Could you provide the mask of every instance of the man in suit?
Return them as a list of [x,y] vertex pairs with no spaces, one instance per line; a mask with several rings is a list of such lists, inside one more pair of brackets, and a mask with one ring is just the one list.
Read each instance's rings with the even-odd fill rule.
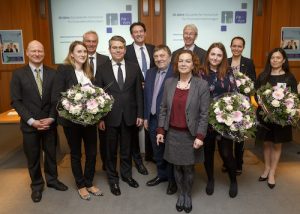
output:
[[147,71],[147,75],[145,80],[144,95],[144,125],[145,129],[149,130],[153,150],[154,158],[155,162],[156,160],[157,172],[157,176],[146,183],[148,187],[149,186],[154,186],[160,183],[166,181],[170,181],[167,189],[167,194],[174,194],[177,190],[176,182],[175,182],[172,165],[163,159],[165,144],[161,144],[157,145],[156,140],[156,131],[158,124],[158,117],[163,94],[165,80],[169,77],[173,76],[173,70],[170,64],[171,60],[171,52],[168,46],[164,45],[160,45],[154,48],[154,60],[156,65],[157,66]]
[[184,27],[183,32],[184,47],[180,48],[173,52],[171,61],[173,62],[177,53],[181,50],[190,50],[192,51],[198,56],[201,63],[202,64],[204,63],[206,52],[205,50],[199,47],[195,44],[195,40],[197,39],[198,33],[198,28],[193,24],[188,24]]
[[124,38],[120,36],[113,36],[109,41],[109,49],[112,59],[99,67],[99,71],[96,75],[96,83],[99,87],[106,88],[107,93],[113,96],[114,102],[111,112],[110,112],[100,121],[99,128],[105,131],[107,145],[106,170],[111,192],[115,195],[120,195],[121,193],[119,186],[119,177],[116,170],[117,162],[117,158],[118,144],[120,144],[120,172],[122,180],[132,187],[137,188],[139,185],[132,177],[131,146],[132,134],[136,127],[142,126],[143,122],[143,102],[142,85],[140,77],[140,69],[138,65],[124,60],[124,56],[126,51],[126,43]]
[[28,45],[26,53],[29,59],[29,64],[14,71],[10,85],[11,99],[11,103],[21,117],[21,121],[20,123],[23,136],[23,146],[28,165],[29,173],[32,181],[31,186],[32,192],[31,197],[34,202],[38,202],[41,200],[44,183],[41,171],[40,160],[41,148],[44,153],[44,170],[47,186],[61,191],[65,191],[69,188],[58,180],[56,158],[57,131],[56,129],[55,114],[56,109],[51,99],[52,88],[55,75],[55,70],[43,65],[44,53],[44,47],[39,41],[33,40]]
[[[98,34],[94,31],[89,31],[83,34],[83,42],[86,46],[88,51],[88,56],[91,68],[94,74],[94,76],[96,76],[97,68],[101,65],[109,61],[109,57],[108,56],[97,53],[96,51],[98,44]],[[106,154],[106,153],[105,132],[99,129],[98,128],[99,143],[100,141],[99,148],[102,164],[102,170],[106,170],[105,166]]]
[[[131,37],[133,38],[134,42],[126,47],[126,53],[124,58],[129,61],[138,64],[141,70],[141,77],[143,83],[145,78],[146,78],[147,70],[155,66],[153,56],[154,45],[148,44],[145,43],[146,33],[146,26],[141,22],[136,22],[130,25],[130,29]],[[139,142],[139,136],[140,130],[138,127],[135,134],[133,138],[132,149],[132,156],[136,166],[138,172],[144,175],[149,174],[145,166],[144,166],[140,151]],[[144,140],[145,146],[145,161],[153,161],[153,153],[149,135],[149,132],[146,130],[143,131],[145,136]]]

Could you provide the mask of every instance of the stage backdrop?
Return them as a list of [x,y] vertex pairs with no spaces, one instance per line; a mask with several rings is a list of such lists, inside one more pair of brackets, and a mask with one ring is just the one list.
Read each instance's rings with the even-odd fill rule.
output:
[[165,13],[166,15],[165,40],[167,44],[171,49],[173,51],[183,46],[183,38],[182,34],[183,28],[186,24],[195,24],[198,29],[198,37],[195,43],[206,50],[213,42],[222,42],[226,48],[228,56],[231,56],[230,45],[231,39],[236,36],[242,36],[246,41],[246,46],[243,53],[243,56],[250,57],[251,53],[252,28],[253,0],[209,0],[211,1],[203,0],[166,0]]
[[82,36],[86,31],[93,30],[98,33],[99,39],[98,52],[104,54],[108,55],[108,40],[114,35],[122,35],[128,44],[133,41],[129,31],[129,26],[138,20],[138,0],[112,0],[108,1],[102,0],[49,0],[50,4],[50,8],[52,32],[52,40],[54,56],[54,64],[62,63],[67,55],[69,46],[70,43],[75,40],[82,40]]

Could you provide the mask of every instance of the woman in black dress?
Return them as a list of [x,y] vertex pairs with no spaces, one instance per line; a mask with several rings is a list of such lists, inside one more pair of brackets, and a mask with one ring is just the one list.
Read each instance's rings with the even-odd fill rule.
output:
[[[263,126],[259,127],[261,133],[264,133],[259,135],[260,139],[258,140],[264,141],[264,155],[265,167],[263,172],[259,178],[259,181],[268,181],[268,185],[271,189],[275,187],[275,173],[280,157],[281,153],[282,143],[288,142],[292,141],[292,127],[288,125],[283,127],[279,125],[272,123],[266,123],[260,118],[259,111],[261,111],[260,106],[257,113],[259,121]],[[273,86],[279,85],[286,87],[290,87],[292,92],[297,93],[297,82],[293,74],[290,72],[288,62],[287,56],[285,52],[282,48],[275,48],[269,53],[267,61],[263,72],[259,76],[256,83],[256,89],[258,89],[265,84],[269,83]]]

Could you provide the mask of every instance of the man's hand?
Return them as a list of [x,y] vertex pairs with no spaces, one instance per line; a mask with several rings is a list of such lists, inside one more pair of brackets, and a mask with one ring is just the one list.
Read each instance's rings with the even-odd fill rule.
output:
[[141,118],[137,118],[136,122],[136,126],[139,127],[143,125],[143,119]]
[[144,120],[144,127],[147,131],[149,127],[148,124],[148,120]]
[[157,134],[156,138],[157,140],[157,145],[159,146],[160,143],[164,143],[164,135],[161,134]]
[[101,120],[98,125],[98,128],[103,131],[105,130],[105,122],[102,120]]

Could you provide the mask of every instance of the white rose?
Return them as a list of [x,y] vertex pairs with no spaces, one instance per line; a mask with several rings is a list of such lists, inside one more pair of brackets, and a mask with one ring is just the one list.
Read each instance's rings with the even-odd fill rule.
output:
[[279,101],[275,99],[276,100],[274,100],[270,103],[275,107],[279,107],[280,106],[280,102]]
[[247,86],[244,90],[244,93],[248,94],[250,92],[250,88],[248,87]]
[[230,117],[226,117],[228,118],[224,121],[227,126],[231,126],[233,122],[232,118]]
[[74,97],[75,102],[76,101],[78,101],[82,98],[82,94],[80,93],[76,93]]
[[233,108],[233,106],[231,105],[227,105],[226,108],[226,110],[231,111]]

